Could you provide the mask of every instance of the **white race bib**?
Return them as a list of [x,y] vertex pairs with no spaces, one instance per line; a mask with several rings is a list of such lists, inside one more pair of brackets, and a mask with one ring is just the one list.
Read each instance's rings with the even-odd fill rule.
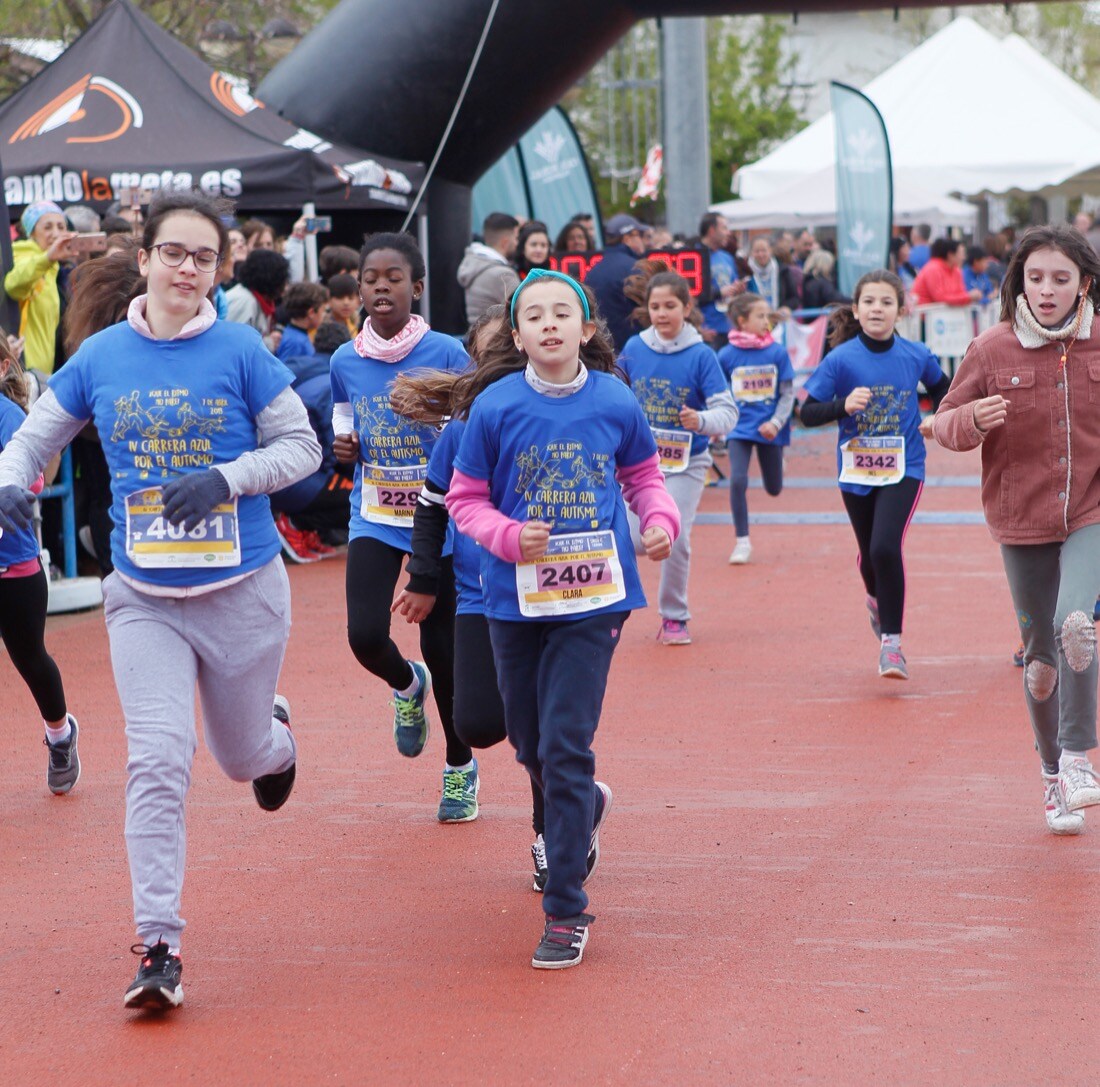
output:
[[126,521],[125,546],[127,557],[138,568],[199,568],[240,566],[241,554],[236,497],[220,503],[192,530],[186,531],[182,525],[171,525],[163,515],[163,489],[158,486],[132,493],[125,498]]
[[626,595],[622,569],[619,561],[614,532],[602,531],[551,536],[546,554],[538,559],[516,564],[516,579],[520,614],[529,618],[555,617],[597,610],[624,599]]
[[687,469],[691,454],[692,434],[687,431],[651,428],[656,443],[660,460],[659,469],[666,475],[681,473]]
[[775,365],[741,366],[732,372],[731,387],[733,396],[736,401],[744,403],[766,402],[776,398],[778,372]]
[[363,464],[361,476],[361,515],[369,522],[411,529],[415,509],[427,475],[427,464],[419,464],[413,467],[392,467],[373,464]]
[[883,437],[853,437],[841,445],[842,467],[839,482],[871,486],[884,486],[898,483],[905,476],[905,437],[897,436]]

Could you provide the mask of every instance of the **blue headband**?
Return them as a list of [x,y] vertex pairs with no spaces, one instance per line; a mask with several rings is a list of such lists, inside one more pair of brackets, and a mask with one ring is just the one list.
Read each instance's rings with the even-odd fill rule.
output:
[[46,214],[64,214],[60,206],[50,201],[40,201],[31,204],[26,208],[21,217],[21,223],[26,237],[30,238],[38,221]]
[[591,321],[591,313],[588,299],[586,293],[578,282],[570,276],[555,270],[533,268],[516,289],[512,297],[510,307],[510,325],[515,328],[515,313],[516,303],[520,294],[525,288],[542,279],[557,279],[569,285],[576,293],[581,302],[585,321]]

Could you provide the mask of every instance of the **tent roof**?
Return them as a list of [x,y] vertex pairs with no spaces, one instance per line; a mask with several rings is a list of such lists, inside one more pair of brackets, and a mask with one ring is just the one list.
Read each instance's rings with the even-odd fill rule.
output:
[[[1100,104],[1077,85],[1071,97],[1064,86],[1072,81],[1032,49],[1025,59],[1019,44],[1005,44],[967,17],[959,17],[862,88],[882,113],[890,140],[895,180],[911,182],[930,192],[977,193],[1038,192],[1063,183],[1100,162]],[[749,199],[767,195],[835,162],[835,130],[831,113],[814,122],[761,160],[738,171],[737,192]],[[1011,100],[1002,106],[995,98],[996,88],[1007,79],[1011,85]]]
[[213,70],[127,0],[115,0],[61,56],[0,105],[0,153],[9,205],[20,205],[43,196],[66,203],[104,204],[118,198],[120,188],[199,187],[210,194],[231,197],[243,209],[297,208],[310,199],[325,211],[371,208],[406,209],[423,175],[422,166],[332,145],[284,119]]
[[[799,180],[792,185],[766,196],[754,199],[732,200],[712,205],[710,211],[723,214],[734,229],[748,229],[770,227],[817,227],[835,224],[837,220],[834,167],[828,166]],[[972,230],[977,220],[977,206],[945,195],[939,196],[926,192],[905,179],[895,180],[893,196],[893,214],[895,223],[926,223],[937,228],[957,226]]]

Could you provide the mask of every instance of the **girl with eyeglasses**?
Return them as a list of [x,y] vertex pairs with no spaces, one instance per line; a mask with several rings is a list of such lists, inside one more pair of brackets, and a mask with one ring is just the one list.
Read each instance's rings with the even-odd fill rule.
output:
[[235,781],[250,781],[259,807],[272,812],[285,803],[294,782],[296,753],[287,701],[275,692],[290,625],[289,589],[267,496],[316,470],[321,454],[301,401],[290,388],[291,378],[250,327],[217,320],[209,296],[227,239],[220,206],[194,193],[162,196],[150,209],[137,261],[148,291],[132,301],[126,319],[85,339],[0,455],[0,527],[6,532],[25,528],[31,516],[28,485],[46,462],[92,420],[99,431],[111,476],[114,572],[104,582],[105,613],[116,684],[126,723],[129,777],[126,792],[126,833],[141,967],[123,999],[127,1007],[171,1008],[182,1003],[180,944],[184,923],[179,914],[185,855],[184,807],[196,745],[194,702],[197,682],[207,744],[224,772]]

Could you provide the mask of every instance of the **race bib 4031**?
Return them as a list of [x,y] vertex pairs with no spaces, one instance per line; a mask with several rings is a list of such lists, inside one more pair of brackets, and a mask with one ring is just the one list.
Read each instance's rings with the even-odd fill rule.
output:
[[163,491],[158,486],[130,494],[125,500],[126,520],[125,553],[138,568],[194,568],[240,566],[241,552],[236,498],[219,504],[193,529],[187,532],[182,525],[173,525],[163,516]]

